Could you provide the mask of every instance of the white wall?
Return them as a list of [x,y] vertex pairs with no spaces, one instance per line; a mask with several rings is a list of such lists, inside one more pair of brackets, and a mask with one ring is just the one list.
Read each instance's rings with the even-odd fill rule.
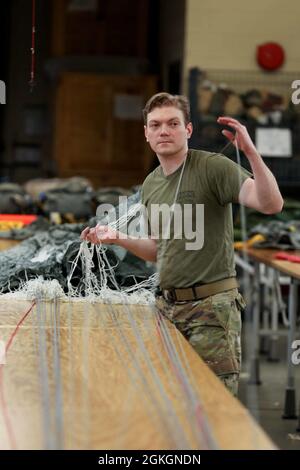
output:
[[294,71],[300,71],[300,43],[299,39],[300,27],[300,0],[186,0],[185,46],[185,76],[190,67],[196,66],[206,69],[259,70],[255,58],[256,46],[267,41],[279,42],[284,48],[286,52],[286,62],[281,70],[285,72]]

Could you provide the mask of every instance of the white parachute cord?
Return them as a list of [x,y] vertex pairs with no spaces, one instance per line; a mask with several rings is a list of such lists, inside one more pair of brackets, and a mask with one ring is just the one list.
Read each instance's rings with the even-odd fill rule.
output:
[[[253,318],[251,322],[250,301],[252,288],[251,290],[250,276],[248,270],[243,270],[243,292],[247,305],[245,312],[244,330],[245,330],[244,335],[246,339],[245,344],[246,356],[248,363],[248,373],[250,373],[249,368],[249,363],[252,359],[252,355],[255,348],[255,344],[260,338],[254,338],[253,331]],[[247,406],[254,415],[259,422],[259,412],[257,388],[252,386],[246,385],[246,398]],[[249,258],[246,247],[247,235],[246,211],[244,206],[240,203],[240,215],[243,247],[242,251],[243,255],[243,259],[246,264],[249,264]],[[236,151],[237,164],[241,167],[241,161],[238,143],[238,139],[236,134],[234,143]],[[254,430],[252,431],[253,437],[254,448],[259,448],[258,437]],[[241,187],[243,182],[242,179],[242,174],[240,170],[239,175],[239,186]],[[258,289],[260,289],[259,279],[256,279]],[[259,297],[256,296],[256,302]]]

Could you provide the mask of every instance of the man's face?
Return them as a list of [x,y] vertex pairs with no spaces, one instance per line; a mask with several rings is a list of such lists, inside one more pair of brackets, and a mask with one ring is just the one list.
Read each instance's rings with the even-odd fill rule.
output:
[[155,108],[147,115],[147,124],[144,128],[146,138],[152,149],[157,155],[166,156],[171,156],[187,149],[187,139],[192,135],[192,123],[185,125],[183,112],[177,108],[172,106],[165,106],[163,107]]

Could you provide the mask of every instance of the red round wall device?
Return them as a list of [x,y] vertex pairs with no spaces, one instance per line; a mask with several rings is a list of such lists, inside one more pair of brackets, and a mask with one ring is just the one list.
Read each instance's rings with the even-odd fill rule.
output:
[[284,50],[280,44],[273,42],[269,42],[258,46],[257,49],[257,62],[263,69],[271,71],[271,70],[275,70],[281,67],[284,61],[285,57]]

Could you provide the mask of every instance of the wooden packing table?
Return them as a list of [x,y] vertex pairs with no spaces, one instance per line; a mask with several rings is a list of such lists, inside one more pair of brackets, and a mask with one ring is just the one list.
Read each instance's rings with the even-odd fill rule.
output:
[[[14,440],[16,449],[43,449],[48,448],[83,449],[200,449],[205,447],[205,442],[194,433],[195,423],[202,423],[205,415],[219,449],[275,449],[274,445],[239,401],[230,394],[171,323],[167,322],[166,327],[172,338],[182,361],[185,355],[189,376],[193,377],[194,391],[199,402],[192,416],[188,412],[186,391],[182,385],[167,354],[165,344],[162,340],[162,331],[158,326],[151,308],[147,306],[130,306],[130,311],[123,305],[92,304],[85,302],[41,302],[34,306],[14,336],[6,357],[6,364],[0,367],[0,396],[2,403],[0,410],[0,448],[10,449]],[[32,303],[2,298],[0,304],[0,339],[6,343],[20,320]],[[163,398],[156,383],[158,379],[167,399]],[[171,421],[170,406],[174,413],[175,421]],[[175,430],[179,435],[180,443],[175,438]],[[153,369],[158,378],[154,380]]]
[[[260,308],[260,272],[259,265],[263,264],[272,268],[283,274],[288,275],[291,279],[289,291],[289,323],[287,351],[287,383],[285,392],[283,418],[288,419],[297,419],[297,414],[294,366],[292,362],[292,355],[294,351],[292,347],[295,338],[298,301],[298,285],[300,278],[300,264],[288,261],[274,259],[274,255],[285,250],[271,249],[259,249],[251,247],[237,250],[240,253],[244,252],[255,264],[255,281],[257,298],[253,314],[253,344],[251,373],[250,381],[253,383],[260,383],[259,376],[258,356],[259,352],[258,342],[259,332]],[[300,250],[290,250],[285,253],[300,256]],[[300,414],[299,416],[297,431],[300,431]]]
[[[283,250],[273,249],[263,249],[247,248],[244,250],[237,250],[241,252],[245,251],[252,260],[257,262],[262,263],[275,269],[286,275],[296,279],[300,280],[300,263],[293,263],[293,262],[274,259],[275,254]],[[292,250],[290,251],[286,251],[286,253],[300,256],[300,250]]]
[[12,248],[20,243],[20,240],[6,239],[4,239],[0,238],[0,251],[3,251]]

